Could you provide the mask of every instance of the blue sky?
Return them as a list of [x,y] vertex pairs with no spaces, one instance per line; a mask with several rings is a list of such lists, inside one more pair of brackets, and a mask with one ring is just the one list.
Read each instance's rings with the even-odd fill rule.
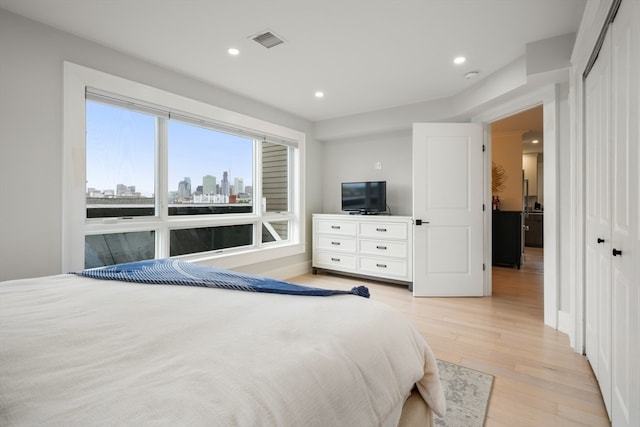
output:
[[[135,185],[138,192],[145,196],[150,196],[154,191],[155,117],[95,102],[87,101],[87,188],[95,188],[101,190],[111,189],[115,191],[117,184]],[[193,191],[202,183],[202,177],[206,175],[215,175],[217,185],[221,182],[224,171],[229,171],[229,180],[232,185],[234,178],[244,178],[244,186],[251,185],[253,148],[252,139],[218,132],[173,120],[169,120],[169,191],[176,191],[179,183],[185,177],[190,177]]]

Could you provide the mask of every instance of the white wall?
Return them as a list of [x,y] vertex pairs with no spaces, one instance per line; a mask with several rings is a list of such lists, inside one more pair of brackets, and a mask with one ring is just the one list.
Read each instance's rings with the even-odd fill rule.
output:
[[63,88],[63,61],[69,61],[221,107],[307,133],[306,157],[307,233],[307,250],[305,254],[247,267],[255,273],[290,269],[297,264],[308,268],[310,257],[310,214],[322,210],[321,168],[316,160],[322,157],[322,146],[313,139],[313,126],[310,122],[202,82],[37,23],[0,9],[0,280],[56,274],[61,273],[62,126]]
[[[569,84],[565,83],[559,87],[560,92],[559,101],[559,118],[558,169],[556,194],[558,210],[560,213],[557,232],[559,260],[558,262],[559,304],[560,313],[567,313],[570,317],[571,309],[571,271],[570,267],[572,254],[570,250],[570,243],[572,218],[570,209],[571,167],[571,136],[571,122],[569,106]],[[572,331],[567,325],[559,325],[560,329],[568,333]],[[543,198],[540,203],[544,203]]]
[[[336,140],[324,143],[322,163],[324,167],[323,180],[323,199],[324,213],[341,213],[341,183],[353,181],[387,181],[387,203],[393,215],[412,216],[412,160],[411,156],[412,144],[412,136],[410,131],[400,131],[369,136]],[[375,169],[376,161],[381,163],[382,169]]]
[[521,211],[523,198],[522,183],[523,158],[522,153],[522,134],[518,131],[517,133],[493,134],[491,139],[492,149],[492,161],[504,169],[506,178],[503,191],[497,195],[500,200],[500,210],[507,211]]

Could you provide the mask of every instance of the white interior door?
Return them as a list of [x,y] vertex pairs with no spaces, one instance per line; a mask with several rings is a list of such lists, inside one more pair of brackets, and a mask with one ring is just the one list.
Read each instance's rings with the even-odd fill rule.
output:
[[613,307],[611,331],[612,345],[611,418],[613,426],[640,426],[640,281],[638,265],[640,261],[639,198],[639,183],[638,170],[640,163],[639,145],[640,141],[640,0],[628,0],[622,2],[611,31],[612,39],[612,158],[613,162],[612,189],[612,232],[610,257],[612,274],[611,278]]
[[413,217],[416,222],[414,229],[414,296],[483,296],[483,174],[482,125],[469,123],[415,123],[413,127]]
[[598,60],[592,69],[585,83],[586,128],[586,208],[585,243],[586,269],[585,280],[586,284],[585,295],[586,301],[585,338],[586,353],[595,375],[598,379],[605,405],[610,415],[611,389],[610,383],[611,373],[611,202],[610,186],[611,166],[610,141],[611,129],[611,56],[610,38],[608,35],[601,49]]

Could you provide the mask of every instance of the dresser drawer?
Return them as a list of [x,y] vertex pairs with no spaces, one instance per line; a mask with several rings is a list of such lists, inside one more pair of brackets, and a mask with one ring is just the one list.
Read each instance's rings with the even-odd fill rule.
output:
[[331,268],[341,270],[355,271],[356,267],[356,256],[354,255],[336,253],[326,252],[317,252],[317,260],[314,260],[314,266]]
[[360,237],[370,237],[386,239],[407,239],[408,235],[407,223],[393,223],[375,222],[373,223],[360,223],[359,233]]
[[322,220],[317,222],[317,228],[316,232],[323,234],[329,234],[351,236],[355,237],[357,228],[357,224],[355,222],[341,221]]
[[406,261],[398,260],[392,260],[377,258],[361,257],[359,269],[363,274],[369,274],[376,276],[398,277],[404,279],[408,277],[408,264]]
[[360,253],[371,255],[395,257],[402,258],[406,258],[408,254],[408,242],[394,241],[370,240],[360,240]]
[[317,248],[321,250],[337,251],[346,252],[356,252],[356,239],[352,238],[337,236],[326,236],[322,235],[318,236],[317,243]]

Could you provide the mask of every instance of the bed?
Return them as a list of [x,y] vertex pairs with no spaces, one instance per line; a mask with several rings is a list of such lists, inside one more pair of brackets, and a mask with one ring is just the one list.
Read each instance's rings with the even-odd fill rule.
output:
[[350,426],[431,426],[432,416],[445,413],[444,398],[433,353],[422,337],[401,314],[376,300],[356,295],[309,296],[204,286],[157,285],[118,280],[103,280],[76,274],[66,274],[47,277],[0,282],[0,426]]

